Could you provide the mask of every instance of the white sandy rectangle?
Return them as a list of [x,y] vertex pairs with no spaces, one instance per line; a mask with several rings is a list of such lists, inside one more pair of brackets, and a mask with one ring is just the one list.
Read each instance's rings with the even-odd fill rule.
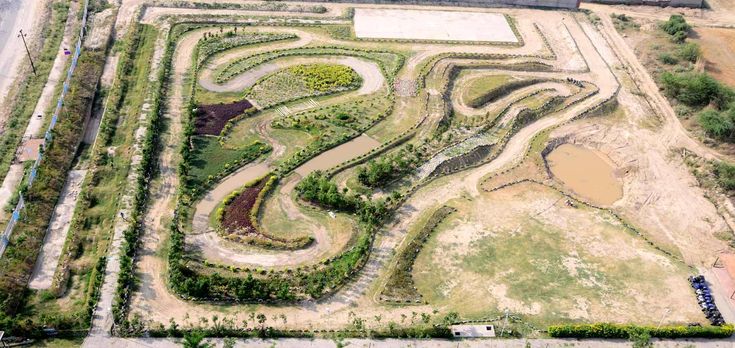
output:
[[508,42],[517,43],[518,39],[504,15],[495,13],[452,11],[407,10],[391,9],[369,9],[359,8],[355,9],[354,20],[355,33],[358,38],[374,38],[428,40],[502,42]]

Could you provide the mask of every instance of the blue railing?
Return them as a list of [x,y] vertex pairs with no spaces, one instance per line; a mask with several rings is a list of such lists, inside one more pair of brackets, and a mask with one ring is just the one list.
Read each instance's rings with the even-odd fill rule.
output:
[[[46,148],[46,145],[51,143],[53,137],[52,132],[58,120],[59,114],[62,108],[64,98],[68,92],[72,75],[77,65],[81,50],[87,21],[89,0],[85,0],[84,7],[79,36],[66,77],[64,82],[63,87],[47,130],[46,130],[43,142],[40,149]],[[18,203],[12,213],[11,219],[0,237],[0,258],[3,255],[15,226],[22,215],[25,206],[25,202],[21,193]],[[28,179],[28,188],[30,188],[37,176],[38,168],[43,158],[43,151],[40,151],[38,157],[31,168]]]

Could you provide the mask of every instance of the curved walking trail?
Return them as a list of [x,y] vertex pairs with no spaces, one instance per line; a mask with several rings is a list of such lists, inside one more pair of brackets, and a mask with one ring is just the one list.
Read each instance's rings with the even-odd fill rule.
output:
[[[301,223],[313,226],[314,242],[304,249],[291,251],[285,250],[270,250],[248,247],[224,239],[209,226],[210,216],[219,203],[229,194],[243,185],[265,175],[272,170],[271,163],[285,152],[285,147],[269,136],[270,128],[268,118],[257,124],[256,131],[272,145],[274,150],[266,161],[246,165],[220,182],[197,203],[192,224],[192,233],[186,236],[186,243],[202,254],[206,260],[233,263],[239,265],[254,265],[267,267],[282,266],[293,266],[309,262],[317,262],[333,248],[331,239],[325,227],[318,224],[300,212],[289,198],[283,199],[284,203],[290,206],[291,220],[298,219]],[[255,68],[242,73],[224,84],[219,84],[213,81],[213,74],[217,67],[239,58],[249,56],[264,49],[257,47],[250,49],[246,46],[217,56],[203,69],[198,82],[202,87],[211,91],[220,92],[240,91],[250,87],[263,77],[273,72],[295,65],[317,63],[327,63],[340,64],[351,67],[363,79],[359,89],[353,93],[364,95],[378,92],[386,83],[380,67],[374,62],[354,57],[320,57],[290,58],[283,62],[276,61],[259,65]],[[326,169],[342,162],[361,155],[381,145],[365,134],[323,153],[308,161],[294,171],[302,177],[315,170]],[[297,29],[295,33],[301,38],[295,42],[281,43],[279,49],[299,47],[310,43],[313,39],[311,34]],[[276,195],[281,198],[290,196],[298,180],[292,180],[286,184],[280,186]],[[181,42],[182,51],[188,50],[191,41]],[[261,28],[262,33],[273,31]],[[282,29],[278,32],[295,32]],[[270,45],[269,50],[275,49]]]
[[[269,317],[283,314],[288,316],[288,324],[284,323],[285,328],[311,329],[342,328],[349,319],[349,312],[353,310],[361,316],[382,315],[386,321],[399,319],[399,315],[422,311],[430,312],[431,308],[427,306],[401,307],[388,309],[371,307],[365,293],[379,275],[384,265],[404,238],[409,226],[415,223],[421,211],[466,193],[472,196],[480,195],[478,185],[484,177],[514,164],[522,158],[534,136],[547,129],[571,120],[588,108],[613,95],[619,86],[614,76],[598,51],[613,50],[617,52],[627,49],[624,42],[614,39],[617,34],[603,18],[606,35],[613,37],[612,44],[619,47],[608,47],[604,40],[592,43],[578,24],[569,25],[569,35],[578,43],[580,52],[590,65],[590,73],[584,74],[578,79],[595,82],[600,89],[599,93],[561,112],[548,116],[525,127],[509,140],[498,157],[486,165],[450,176],[440,185],[429,184],[415,192],[399,210],[394,223],[386,227],[375,241],[370,259],[355,281],[345,285],[338,293],[322,301],[314,302],[310,301],[288,306],[259,306],[255,308],[234,305],[228,306],[229,313],[241,321],[249,311],[259,311]],[[146,217],[139,260],[137,264],[140,283],[139,291],[135,292],[130,311],[154,322],[166,323],[171,317],[181,324],[187,318],[206,318],[225,309],[221,306],[183,301],[170,292],[166,284],[164,259],[158,256],[165,234],[165,221],[173,207],[177,182],[174,169],[178,161],[176,150],[180,141],[183,77],[190,65],[190,49],[195,42],[193,35],[188,34],[178,44],[173,62],[171,92],[168,99],[168,113],[164,116],[172,123],[164,138],[165,147],[160,159],[161,176],[151,189],[151,207]],[[525,37],[527,45],[520,48],[476,46],[449,46],[430,44],[412,44],[419,54],[412,57],[402,74],[412,74],[421,61],[441,52],[459,50],[474,52],[537,52],[528,47],[540,47],[540,40],[531,37]],[[113,343],[129,346],[174,346],[174,341],[165,339],[119,339],[113,338],[84,344],[92,346],[104,346]],[[294,346],[325,345],[329,343],[320,341],[285,340]],[[589,340],[583,344],[592,347],[604,347],[616,344],[607,340]],[[113,288],[104,286],[100,308],[109,312],[104,299],[113,295]],[[255,174],[257,170],[246,167],[234,174],[242,179]],[[540,345],[560,343],[566,345],[570,341],[531,341]],[[509,341],[509,345],[525,346],[528,340]],[[408,341],[391,340],[390,344],[403,347]],[[91,335],[99,334],[96,317]],[[259,132],[268,133],[267,125],[259,124]],[[274,153],[283,153],[283,148],[274,143]],[[166,9],[156,10],[156,17],[169,13]],[[248,341],[247,343],[269,345],[272,342]],[[295,184],[295,180],[284,185],[282,196],[288,185]],[[542,12],[536,20],[546,21]],[[671,347],[681,342],[667,342]],[[707,344],[723,343],[708,340]],[[680,133],[682,137],[688,138],[687,133]],[[157,47],[158,56],[163,47]],[[666,131],[672,131],[668,122]],[[570,20],[571,15],[562,15]]]
[[[586,37],[579,26],[572,25],[569,32],[578,42],[581,51],[590,66],[590,73],[580,75],[580,79],[598,82],[599,93],[557,114],[546,117],[522,129],[510,140],[497,158],[488,164],[450,177],[450,182],[439,187],[429,185],[417,191],[399,210],[394,223],[386,227],[374,244],[370,258],[355,281],[345,285],[338,293],[324,300],[316,302],[309,301],[298,305],[282,307],[260,307],[260,311],[270,314],[288,314],[290,327],[305,327],[317,324],[322,328],[339,326],[347,320],[350,304],[359,299],[376,278],[385,262],[389,259],[411,225],[415,222],[422,210],[451,199],[465,192],[475,195],[479,195],[478,184],[482,177],[514,163],[524,154],[532,138],[541,131],[572,119],[590,107],[614,95],[619,85],[592,43]],[[150,255],[158,249],[158,238],[150,237],[163,227],[152,224],[146,226],[143,244],[144,253],[139,264],[141,279],[140,291],[135,295],[133,309],[145,317],[160,322],[166,322],[171,316],[180,319],[185,314],[193,318],[211,316],[209,305],[199,305],[180,300],[168,290],[162,270],[164,266],[161,260]],[[191,47],[195,42],[190,35],[181,41],[176,51],[173,73],[179,80],[189,65],[185,47]],[[243,183],[264,171],[263,164],[252,164],[234,175]],[[171,103],[180,104],[181,92],[182,86],[175,81],[172,85]],[[154,206],[170,206],[172,195],[156,195]],[[236,179],[226,179],[226,183],[216,193],[216,197],[234,185]],[[421,309],[421,307],[400,309],[385,314],[393,316]],[[161,166],[174,167],[174,163],[164,154]],[[154,219],[165,211],[152,209],[147,218]],[[206,208],[213,207],[216,201],[213,194]],[[172,119],[177,119],[181,115],[172,115]],[[203,223],[207,220],[198,220],[197,224]],[[170,109],[172,113],[179,113],[174,109]],[[563,73],[556,78],[564,78]],[[159,199],[168,203],[163,205]]]
[[361,87],[357,90],[357,94],[364,95],[377,92],[385,83],[385,79],[379,67],[376,63],[362,59],[353,57],[326,57],[291,58],[287,59],[280,59],[273,62],[262,64],[239,75],[223,84],[219,84],[213,80],[213,72],[211,68],[205,68],[199,81],[200,85],[208,90],[215,92],[238,92],[253,86],[259,80],[269,74],[292,66],[320,63],[327,63],[347,66],[353,69],[362,79]]

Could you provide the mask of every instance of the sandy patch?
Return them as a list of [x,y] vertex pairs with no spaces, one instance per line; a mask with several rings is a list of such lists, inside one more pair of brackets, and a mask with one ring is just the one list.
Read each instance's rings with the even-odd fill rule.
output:
[[395,9],[371,9],[361,8],[355,10],[354,24],[356,36],[360,38],[380,38],[434,40],[468,41],[505,42],[519,42],[506,19],[502,14],[495,13],[452,11],[401,10]]

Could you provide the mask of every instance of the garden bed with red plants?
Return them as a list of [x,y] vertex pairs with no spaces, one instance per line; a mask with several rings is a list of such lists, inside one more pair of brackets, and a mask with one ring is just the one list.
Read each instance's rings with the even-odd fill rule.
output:
[[219,135],[229,121],[243,114],[254,111],[253,105],[248,100],[244,100],[226,104],[218,104],[202,105],[197,108],[195,123],[195,134],[200,135]]

